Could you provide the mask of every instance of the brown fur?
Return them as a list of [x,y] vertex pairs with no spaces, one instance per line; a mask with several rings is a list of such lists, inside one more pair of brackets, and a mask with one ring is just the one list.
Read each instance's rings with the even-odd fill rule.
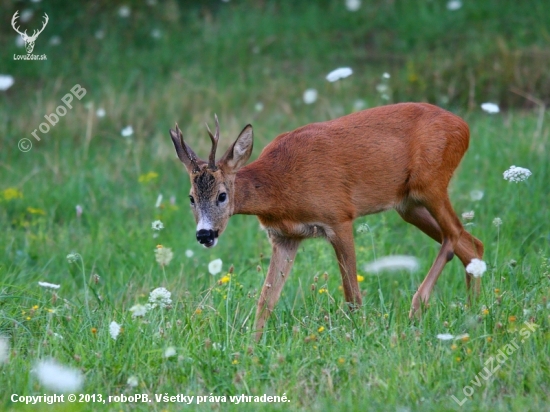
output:
[[[279,297],[301,240],[316,236],[326,237],[335,249],[341,271],[346,301],[352,306],[361,304],[361,294],[357,283],[352,221],[358,217],[394,208],[408,222],[414,225],[443,245],[426,278],[413,298],[410,317],[419,312],[421,302],[427,303],[434,285],[446,262],[456,254],[465,266],[475,257],[482,258],[483,244],[464,230],[449,201],[446,187],[469,145],[469,130],[467,124],[456,115],[432,105],[420,103],[403,103],[370,109],[321,123],[314,123],[280,135],[265,148],[257,160],[244,167],[235,167],[235,160],[244,164],[249,157],[241,157],[234,147],[248,141],[246,136],[241,139],[247,128],[218,163],[217,181],[228,187],[229,205],[227,210],[216,217],[221,234],[231,214],[255,214],[267,231],[273,246],[273,255],[258,305],[256,321],[257,339],[261,336],[266,321]],[[193,183],[191,194],[200,198],[199,188]],[[467,273],[468,289],[472,278]],[[202,161],[201,170],[209,170]],[[480,290],[478,281],[473,292]]]

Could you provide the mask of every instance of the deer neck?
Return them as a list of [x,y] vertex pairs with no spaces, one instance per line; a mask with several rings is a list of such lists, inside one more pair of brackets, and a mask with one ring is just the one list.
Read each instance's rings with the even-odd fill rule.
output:
[[274,199],[272,195],[273,187],[267,183],[267,177],[262,173],[261,168],[257,167],[254,162],[239,170],[236,175],[234,186],[235,192],[233,214],[243,214],[260,216],[269,214],[273,209],[274,203]]

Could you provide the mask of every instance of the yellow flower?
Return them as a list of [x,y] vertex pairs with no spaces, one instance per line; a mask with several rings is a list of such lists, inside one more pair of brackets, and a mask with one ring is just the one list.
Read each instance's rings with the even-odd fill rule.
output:
[[493,337],[487,337],[486,341],[487,339],[487,342],[490,342],[488,343],[492,342],[493,339],[491,338]]
[[461,362],[462,358],[461,360],[461,357],[456,357],[456,362]]
[[494,291],[494,293],[498,295],[500,293],[500,289],[499,288],[495,288]]
[[46,213],[43,209],[30,207],[27,207],[27,211],[32,214],[45,215],[46,215]]
[[325,288],[320,288],[318,292],[319,292],[319,294],[327,293],[327,289]]
[[324,326],[322,326],[318,328],[318,332],[321,333],[325,330]]
[[23,198],[23,195],[21,191],[20,191],[16,188],[8,188],[2,191],[2,196],[4,200],[9,201],[14,199],[18,199]]
[[339,358],[338,359],[338,363],[340,364],[344,364],[345,362],[345,358],[341,357]]
[[484,315],[488,315],[489,313],[489,309],[485,308],[482,310],[482,314]]
[[363,282],[364,280],[364,276],[360,275],[357,275],[357,281],[359,282]]
[[455,350],[459,347],[455,344],[452,344],[451,347],[452,350]]
[[221,284],[225,284],[229,282],[230,282],[231,278],[230,274],[228,274],[224,276],[219,280],[220,285]]
[[202,313],[202,309],[201,308],[197,308],[195,311],[195,314],[200,315]]
[[512,323],[515,322],[517,320],[516,316],[512,315],[513,316],[509,316],[508,320],[510,320],[508,321]]
[[154,172],[148,172],[148,173],[140,175],[137,182],[146,184],[152,181],[158,177],[158,173]]
[[232,362],[233,365],[236,365],[240,362],[236,359],[234,359]]
[[40,307],[38,305],[34,305],[32,308],[34,310],[36,310]]

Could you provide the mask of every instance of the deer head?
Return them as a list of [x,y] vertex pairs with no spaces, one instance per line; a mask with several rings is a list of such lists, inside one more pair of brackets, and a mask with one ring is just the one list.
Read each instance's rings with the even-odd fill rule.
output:
[[215,246],[219,237],[226,228],[229,217],[233,214],[234,204],[234,184],[237,171],[246,164],[252,152],[253,144],[253,131],[251,125],[247,125],[219,161],[215,161],[217,145],[219,138],[219,124],[217,116],[215,116],[216,128],[214,135],[206,125],[212,145],[209,157],[207,162],[199,158],[191,148],[184,141],[182,133],[177,124],[175,131],[171,129],[170,133],[177,155],[186,168],[191,180],[191,187],[189,197],[191,206],[197,226],[196,231],[196,238],[199,243],[208,248]]
[[49,20],[48,15],[44,12],[44,20],[42,28],[39,30],[34,30],[32,36],[27,35],[26,30],[22,33],[19,29],[19,26],[16,27],[16,22],[19,16],[18,15],[19,11],[16,11],[12,18],[12,26],[17,33],[21,35],[25,43],[26,50],[28,54],[31,54],[34,48],[35,42],[39,34],[43,31],[47,24]]

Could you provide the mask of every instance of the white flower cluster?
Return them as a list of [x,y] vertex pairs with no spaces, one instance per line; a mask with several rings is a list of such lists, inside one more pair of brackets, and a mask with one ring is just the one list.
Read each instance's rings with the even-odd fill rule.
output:
[[512,166],[502,174],[505,180],[516,183],[521,182],[529,178],[532,174],[530,170],[525,168],[512,165]]
[[466,272],[472,274],[475,278],[479,278],[480,277],[484,274],[487,269],[487,266],[485,262],[479,259],[475,258],[471,260],[471,261],[466,267]]
[[158,306],[162,308],[166,308],[168,306],[172,304],[171,293],[165,287],[160,287],[155,289],[151,292],[149,297],[150,307],[154,308]]
[[84,381],[84,378],[80,370],[70,367],[62,365],[53,359],[45,359],[37,362],[33,368],[33,372],[42,386],[47,389],[56,392],[78,392],[82,386]]
[[173,257],[173,253],[171,249],[172,248],[167,248],[160,245],[155,249],[155,258],[157,262],[158,263],[162,266],[166,266],[169,264]]

